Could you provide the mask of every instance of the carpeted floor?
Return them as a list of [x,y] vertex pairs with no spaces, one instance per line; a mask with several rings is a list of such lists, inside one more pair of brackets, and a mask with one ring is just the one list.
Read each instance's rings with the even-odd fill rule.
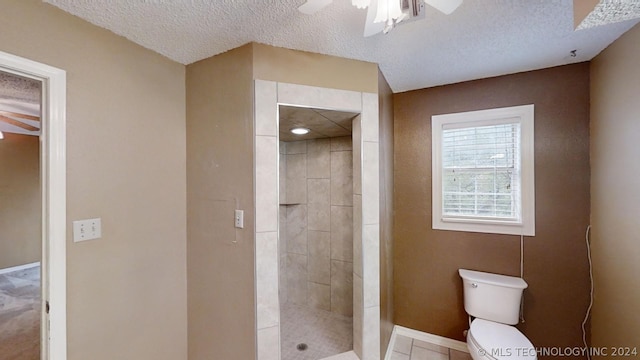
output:
[[40,360],[40,266],[32,268],[0,275],[0,360]]

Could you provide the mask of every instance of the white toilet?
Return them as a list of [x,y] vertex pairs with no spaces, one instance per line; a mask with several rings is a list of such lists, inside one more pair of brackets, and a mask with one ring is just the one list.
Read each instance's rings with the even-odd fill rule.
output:
[[459,274],[463,281],[464,304],[465,310],[473,319],[467,334],[467,345],[473,360],[537,360],[536,351],[532,344],[514,325],[518,323],[521,299],[523,291],[528,285],[523,279],[516,277],[459,269]]

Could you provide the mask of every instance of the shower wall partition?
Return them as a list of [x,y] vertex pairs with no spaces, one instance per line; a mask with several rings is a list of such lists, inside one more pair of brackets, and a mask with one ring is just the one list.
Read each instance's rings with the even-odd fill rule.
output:
[[280,142],[280,221],[279,226],[280,284],[279,289],[281,310],[284,303],[302,305],[351,317],[353,313],[353,184],[353,170],[352,139],[350,136],[289,142]]
[[353,349],[361,360],[380,360],[380,311],[379,232],[380,228],[379,201],[378,95],[373,93],[366,93],[256,80],[254,89],[255,109],[255,186],[256,306],[257,360],[280,360],[280,321],[278,232],[284,230],[279,228],[279,195],[278,112],[278,104],[360,113],[353,124],[353,268],[352,272],[353,290]]

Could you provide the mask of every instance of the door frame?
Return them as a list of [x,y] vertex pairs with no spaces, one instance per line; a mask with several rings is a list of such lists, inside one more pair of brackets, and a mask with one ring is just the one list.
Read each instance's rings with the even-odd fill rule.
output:
[[[66,303],[66,71],[54,67],[0,51],[0,70],[12,74],[40,81],[42,85],[42,108],[40,146],[40,164],[42,223],[42,257],[41,266],[42,270],[41,287],[42,295],[41,320],[41,360],[67,360]],[[46,311],[48,303],[50,311]]]

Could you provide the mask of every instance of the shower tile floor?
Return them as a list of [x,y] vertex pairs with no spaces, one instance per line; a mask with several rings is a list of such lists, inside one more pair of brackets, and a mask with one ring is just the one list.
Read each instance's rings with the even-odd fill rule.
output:
[[[353,344],[352,317],[345,316],[304,306],[287,303],[282,306],[281,313],[281,346],[282,360],[318,360],[352,350]],[[306,344],[308,348],[304,351],[297,350],[297,345],[302,343]]]

